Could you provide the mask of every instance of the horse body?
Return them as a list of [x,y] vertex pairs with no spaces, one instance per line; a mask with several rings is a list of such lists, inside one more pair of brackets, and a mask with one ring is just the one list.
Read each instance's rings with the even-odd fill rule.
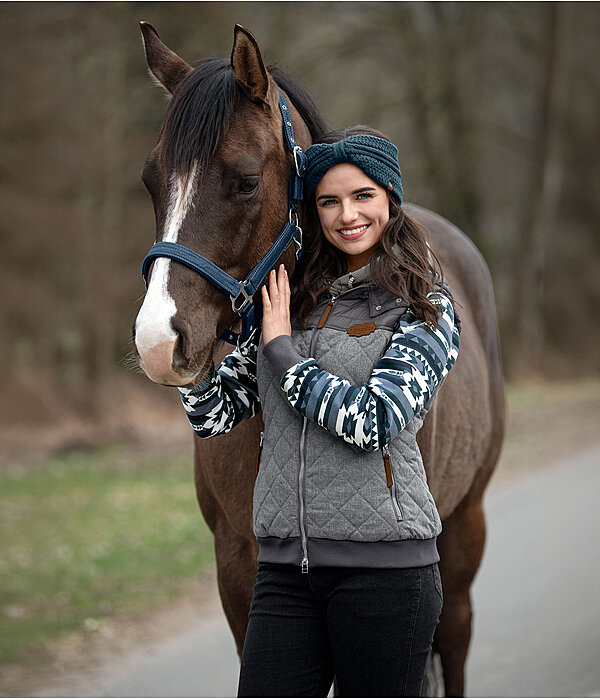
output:
[[[470,586],[481,560],[485,534],[482,504],[483,491],[498,459],[504,433],[504,391],[493,290],[486,264],[470,240],[448,221],[427,210],[407,204],[406,208],[425,228],[459,306],[462,328],[459,357],[417,435],[430,485],[444,526],[438,541],[444,596],[444,607],[433,645],[442,662],[446,695],[457,696],[464,694],[464,668],[471,632]],[[245,97],[233,99],[234,120],[224,129],[219,143],[202,166],[204,175],[181,213],[181,202],[173,192],[185,192],[184,183],[173,189],[173,177],[160,153],[168,119],[146,167],[157,215],[157,239],[171,234],[240,278],[264,255],[286,215],[287,181],[291,165],[281,141],[281,122],[273,107],[273,80],[264,67],[258,46],[250,33],[237,26],[230,68]],[[257,543],[252,531],[252,492],[262,419],[259,415],[238,425],[230,434],[207,440],[195,439],[195,477],[198,502],[215,538],[219,588],[224,610],[241,654],[256,568]],[[190,382],[190,376],[203,378],[212,359],[217,363],[224,353],[215,340],[235,319],[224,295],[190,270],[170,261],[157,260],[150,280],[148,308],[140,310],[134,334],[144,340],[137,349],[149,377],[160,383],[181,386]],[[161,43],[151,26],[142,25],[150,70],[169,92],[176,92],[193,70]],[[308,100],[299,111],[294,107],[294,92],[287,92],[298,142],[305,148],[324,126]],[[171,314],[163,322],[153,352],[151,319],[157,308]],[[258,201],[246,198],[244,182],[251,186],[256,172],[262,172]],[[282,259],[290,271],[294,265],[293,251],[288,250]],[[179,201],[180,217],[176,233],[171,219]],[[216,238],[213,231],[230,232],[226,241]],[[157,298],[171,298],[175,306],[153,302]],[[158,293],[151,287],[160,278]]]

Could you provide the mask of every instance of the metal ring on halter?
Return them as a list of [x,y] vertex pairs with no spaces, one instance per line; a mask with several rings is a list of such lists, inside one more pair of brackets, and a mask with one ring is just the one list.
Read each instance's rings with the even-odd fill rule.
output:
[[303,175],[300,171],[300,167],[298,157],[298,152],[302,153],[303,152],[300,146],[296,145],[293,148],[293,156],[297,175],[301,178]]
[[299,224],[298,213],[293,211],[290,207],[288,214],[288,220],[290,224],[295,223],[296,228],[299,228]]
[[[241,288],[239,292],[235,297],[232,294],[230,297],[232,305],[232,310],[236,313],[240,314],[247,305],[252,302],[252,296],[247,293],[245,289],[245,285],[247,284],[247,280],[244,280],[241,284]],[[235,306],[241,294],[244,298],[244,299],[240,306]]]

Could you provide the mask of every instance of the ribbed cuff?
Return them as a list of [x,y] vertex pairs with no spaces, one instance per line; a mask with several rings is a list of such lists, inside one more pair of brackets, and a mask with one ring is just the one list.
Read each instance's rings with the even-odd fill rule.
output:
[[287,370],[306,359],[299,354],[293,345],[291,336],[287,335],[278,335],[264,346],[263,353],[271,365],[278,382],[280,382]]
[[217,372],[214,363],[212,363],[208,373],[204,379],[201,382],[189,389],[185,388],[179,388],[179,392],[183,395],[188,396],[197,396],[201,394],[209,388],[213,382],[215,376]]

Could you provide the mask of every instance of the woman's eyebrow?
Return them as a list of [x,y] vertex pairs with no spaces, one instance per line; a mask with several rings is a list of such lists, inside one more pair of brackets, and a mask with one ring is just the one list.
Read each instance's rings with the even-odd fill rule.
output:
[[350,194],[356,194],[361,193],[367,191],[375,191],[375,189],[374,187],[367,186],[355,190]]
[[[363,187],[352,191],[351,193],[352,195],[368,191],[376,191],[374,187],[366,186],[368,187]],[[324,199],[337,198],[337,195],[331,194],[324,194],[317,197],[317,201]]]

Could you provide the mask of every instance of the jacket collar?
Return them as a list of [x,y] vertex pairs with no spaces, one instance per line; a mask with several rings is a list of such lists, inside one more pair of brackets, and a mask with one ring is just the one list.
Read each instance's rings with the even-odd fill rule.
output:
[[[366,265],[354,271],[345,274],[336,279],[329,287],[329,292],[331,296],[336,296],[350,289],[365,285],[373,284],[370,267],[370,260]],[[392,248],[397,257],[402,257],[401,249],[396,243]]]

